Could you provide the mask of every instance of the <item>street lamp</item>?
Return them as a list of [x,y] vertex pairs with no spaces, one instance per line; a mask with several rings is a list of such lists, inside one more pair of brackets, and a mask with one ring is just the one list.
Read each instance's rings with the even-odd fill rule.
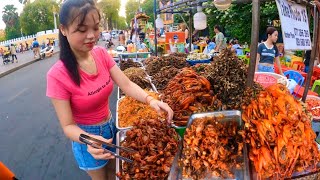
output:
[[225,10],[229,8],[231,6],[232,0],[214,0],[213,3],[218,10]]
[[202,30],[206,28],[207,26],[207,19],[206,15],[202,12],[202,6],[197,6],[197,12],[193,17],[194,24],[194,28],[197,30]]
[[54,29],[57,29],[56,14],[57,16],[56,7],[54,6],[52,6],[53,13],[54,19]]
[[56,18],[57,13],[55,12],[53,12],[54,16],[54,29],[57,29],[57,25]]

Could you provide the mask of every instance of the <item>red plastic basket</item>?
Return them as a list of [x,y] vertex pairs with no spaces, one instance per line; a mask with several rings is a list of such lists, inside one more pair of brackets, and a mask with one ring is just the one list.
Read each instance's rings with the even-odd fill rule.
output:
[[260,84],[265,88],[266,88],[272,85],[277,83],[281,83],[287,86],[289,85],[289,83],[286,77],[275,73],[263,72],[256,72],[254,77],[254,81],[259,83]]

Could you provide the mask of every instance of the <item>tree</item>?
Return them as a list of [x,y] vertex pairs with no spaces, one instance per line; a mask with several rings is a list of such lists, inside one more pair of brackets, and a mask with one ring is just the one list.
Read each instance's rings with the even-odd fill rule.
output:
[[35,1],[31,3],[27,3],[24,7],[23,11],[20,18],[21,22],[22,31],[26,34],[34,34],[40,31],[48,30],[50,29],[54,29],[54,24],[53,9],[59,9],[57,4],[55,0],[35,0]]
[[[251,41],[251,34],[252,12],[252,4],[240,4],[238,5],[232,5],[228,10],[224,11],[218,11],[215,7],[204,9],[207,15],[208,23],[209,30],[211,35],[214,35],[213,28],[217,24],[222,26],[224,30],[225,35],[229,37],[235,37],[239,39],[242,43]],[[274,20],[279,19],[277,8],[275,2],[267,2],[261,3],[260,18],[260,36],[262,37],[268,25]]]
[[147,21],[152,22],[154,22],[154,1],[150,0],[146,0],[141,4],[142,10],[142,11],[146,13],[146,15],[150,16],[150,19]]
[[[126,11],[126,21],[129,26],[131,24],[131,20],[133,19],[135,15],[138,10],[139,6],[139,2],[136,0],[128,0],[125,7]],[[151,1],[149,0],[148,0],[146,1]]]
[[122,16],[119,16],[117,27],[119,29],[127,29],[128,27],[127,28],[126,18]]
[[1,29],[0,32],[0,41],[5,41],[6,39],[5,31]]
[[17,12],[17,8],[14,7],[14,5],[6,5],[3,10],[2,12],[3,14],[2,19],[6,25],[5,31],[6,37],[5,35],[6,39],[11,39],[16,38],[21,36],[20,32],[20,28],[19,17]]
[[98,6],[100,10],[102,13],[102,18],[104,22],[107,22],[108,26],[109,29],[113,29],[113,27],[117,26],[117,22],[119,18],[119,14],[118,14],[120,7],[120,0],[102,0],[98,2]]

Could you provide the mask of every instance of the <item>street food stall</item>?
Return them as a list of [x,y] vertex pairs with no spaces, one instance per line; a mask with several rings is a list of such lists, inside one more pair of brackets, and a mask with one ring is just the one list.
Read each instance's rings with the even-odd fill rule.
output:
[[[212,178],[223,179],[296,179],[302,178],[315,179],[320,179],[320,148],[317,129],[314,124],[320,120],[312,113],[312,109],[304,102],[306,94],[302,97],[302,101],[291,94],[287,88],[286,80],[269,84],[255,79],[255,65],[259,30],[259,10],[261,1],[257,0],[250,1],[243,0],[232,3],[252,3],[253,22],[250,61],[248,66],[242,61],[228,48],[208,62],[202,62],[208,58],[201,54],[189,54],[176,52],[163,56],[152,56],[139,62],[129,61],[120,61],[120,68],[127,72],[133,82],[149,84],[146,88],[147,93],[154,98],[167,102],[174,112],[173,120],[170,126],[165,125],[166,114],[160,114],[141,103],[125,95],[119,96],[116,119],[116,126],[121,130],[117,135],[117,144],[138,151],[133,154],[117,151],[120,155],[133,160],[133,162],[125,162],[117,159],[116,171],[118,179],[208,179]],[[199,5],[191,0],[178,2],[155,11],[155,18],[158,13],[164,13]],[[299,1],[304,5],[315,9],[314,28],[318,29],[319,12],[312,4]],[[317,48],[312,48],[312,54],[311,67],[316,54]],[[306,89],[308,88],[311,78],[310,72],[307,76]],[[319,97],[315,97],[315,102],[309,102],[313,107],[316,103],[320,103]],[[155,48],[159,38],[154,36]],[[315,33],[313,39],[317,39],[319,34]]]

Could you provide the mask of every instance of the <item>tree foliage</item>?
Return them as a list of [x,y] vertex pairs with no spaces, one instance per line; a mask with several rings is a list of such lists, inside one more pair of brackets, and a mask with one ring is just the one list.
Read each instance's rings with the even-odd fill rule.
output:
[[53,8],[58,9],[58,5],[55,0],[35,0],[35,1],[31,3],[27,3],[24,7],[23,11],[20,18],[21,22],[22,31],[26,34],[34,34],[40,31],[52,29],[54,28],[54,21]]
[[110,29],[112,29],[118,25],[119,15],[118,13],[120,9],[120,0],[102,0],[98,2],[98,6],[102,14],[102,20],[107,22],[109,30]]
[[150,16],[150,19],[147,21],[152,22],[154,22],[154,1],[152,0],[145,0],[141,5],[142,11],[146,13],[146,15]]
[[117,27],[119,29],[127,29],[127,27],[126,18],[122,16],[119,16]]
[[[207,16],[208,22],[208,26],[210,29],[210,34],[214,36],[213,27],[218,24],[222,26],[226,35],[227,36],[232,38],[234,37],[238,38],[242,42],[250,42],[251,38],[251,34],[252,12],[252,4],[240,4],[238,5],[232,5],[228,10],[224,11],[217,10],[215,7],[205,9]],[[275,2],[267,2],[261,3],[260,12],[260,37],[262,37],[265,33],[267,26],[270,25],[273,20],[279,19],[277,8]]]
[[20,29],[19,17],[17,12],[17,8],[14,7],[14,5],[6,5],[3,10],[2,13],[3,13],[2,18],[2,19],[6,25],[5,32],[5,38],[7,39],[11,39],[16,38],[21,36]]
[[[131,22],[131,21],[134,17],[137,11],[138,11],[139,5],[139,1],[137,0],[128,0],[125,7],[126,11],[126,21],[129,26],[130,26]],[[152,0],[148,0],[146,1],[150,1]]]
[[3,41],[7,40],[6,39],[5,31],[4,30],[0,30],[0,42]]

